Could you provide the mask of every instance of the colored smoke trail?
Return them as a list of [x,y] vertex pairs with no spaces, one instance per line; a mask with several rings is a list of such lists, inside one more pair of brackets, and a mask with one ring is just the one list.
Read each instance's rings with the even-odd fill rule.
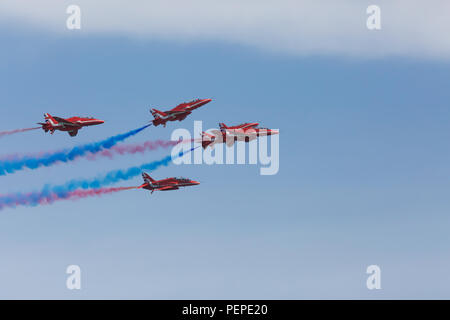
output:
[[127,190],[136,189],[139,187],[119,187],[103,188],[88,190],[77,190],[67,193],[67,198],[65,199],[76,200],[88,197],[96,196],[100,196],[106,194],[114,193]]
[[30,193],[14,202],[11,202],[7,204],[0,203],[0,210],[6,207],[12,208],[21,205],[29,205],[33,206],[38,205],[46,205],[54,203],[56,201],[69,200],[73,200],[73,201],[89,197],[97,196],[101,196],[107,194],[115,193],[127,190],[136,189],[139,187],[113,187],[109,188],[102,188],[90,190],[77,190],[69,192],[57,194],[55,193],[50,193],[46,195],[41,195],[40,197],[36,194]]
[[148,163],[122,170],[114,170],[104,175],[89,179],[74,179],[63,185],[58,186],[54,186],[50,188],[51,191],[57,193],[73,191],[77,189],[95,189],[110,185],[121,181],[125,181],[140,175],[144,170],[152,171],[162,166],[168,166],[173,159],[176,158],[181,157],[185,154],[190,152],[196,148],[192,148],[184,153],[180,152],[176,157],[169,155],[160,160],[153,161]]
[[[7,207],[15,207],[19,205],[34,206],[41,204],[46,204],[51,203],[56,200],[69,199],[69,195],[74,194],[73,197],[77,197],[77,193],[73,193],[78,190],[82,194],[90,194],[84,192],[98,190],[104,187],[120,181],[125,181],[140,175],[142,171],[147,170],[153,171],[160,167],[169,165],[173,158],[174,159],[180,157],[194,150],[196,148],[192,148],[185,152],[180,152],[177,156],[173,157],[170,155],[162,159],[144,164],[140,166],[131,167],[124,170],[115,170],[96,178],[86,179],[74,179],[62,185],[56,186],[47,185],[39,192],[7,194],[8,195],[0,195],[0,210]],[[113,188],[107,188],[112,190]]]
[[113,158],[114,155],[134,154],[138,153],[142,154],[146,152],[155,150],[159,148],[166,148],[177,145],[181,141],[171,141],[158,140],[154,141],[147,141],[142,144],[134,144],[115,146],[110,149],[101,151],[96,153],[89,154],[85,157],[89,160],[94,160],[100,157],[104,157]]
[[117,135],[98,142],[89,143],[75,147],[71,149],[67,149],[55,152],[49,152],[38,155],[32,155],[21,157],[13,157],[8,159],[0,160],[0,176],[15,172],[25,168],[34,169],[44,166],[50,166],[58,162],[68,162],[91,153],[96,153],[114,147],[119,142],[123,141],[128,138],[135,135],[151,125],[149,124],[138,129],[132,130],[126,133]]
[[[153,151],[159,148],[165,149],[169,147],[174,146],[181,142],[184,143],[189,143],[193,140],[176,141],[162,140],[148,141],[141,143],[122,145],[118,145],[114,146],[109,149],[104,149],[99,151],[95,153],[90,152],[86,153],[85,158],[89,160],[95,160],[100,157],[106,157],[112,159],[116,155],[135,154],[139,153],[142,154],[149,151]],[[40,157],[45,156],[49,156],[55,153],[65,152],[65,148],[64,150],[51,151],[45,152],[22,154],[12,154],[8,155],[0,156],[0,163],[5,162],[9,162],[24,158]]]
[[29,128],[19,129],[8,131],[4,131],[0,132],[0,138],[7,135],[11,135],[17,133],[25,132],[33,130],[39,129],[42,127],[32,127],[34,128]]

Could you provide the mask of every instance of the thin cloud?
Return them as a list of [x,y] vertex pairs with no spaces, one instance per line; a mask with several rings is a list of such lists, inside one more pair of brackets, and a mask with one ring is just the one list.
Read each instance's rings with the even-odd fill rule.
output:
[[[398,56],[450,59],[450,37],[446,34],[450,27],[450,2],[446,0],[423,1],[419,0],[378,0],[374,1],[334,0],[188,0],[143,1],[91,0],[68,1],[50,0],[1,0],[0,5],[0,18],[14,24],[34,29],[39,28],[54,33],[74,32],[66,29],[66,7],[71,4],[78,4],[81,9],[81,30],[77,31],[86,34],[116,34],[142,38],[189,42],[204,41],[220,41],[250,46],[263,50],[299,55],[331,55],[369,57]],[[366,9],[371,3],[381,7],[381,30],[371,31],[366,28]]]

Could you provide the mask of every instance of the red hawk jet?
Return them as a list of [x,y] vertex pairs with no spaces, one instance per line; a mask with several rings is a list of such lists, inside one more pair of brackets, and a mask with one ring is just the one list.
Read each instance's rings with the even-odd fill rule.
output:
[[184,178],[177,178],[173,177],[160,180],[155,180],[150,177],[147,173],[143,172],[142,176],[144,180],[144,184],[143,184],[137,188],[142,188],[147,190],[151,190],[152,194],[155,190],[162,191],[176,190],[182,187],[191,186],[200,184],[199,182]]
[[99,119],[89,118],[73,117],[65,119],[57,117],[54,117],[47,113],[44,114],[45,119],[45,123],[37,123],[42,125],[42,129],[46,132],[50,131],[51,135],[56,131],[54,130],[67,131],[72,138],[77,135],[78,132],[82,127],[87,126],[102,124],[105,122]]
[[212,99],[198,99],[193,101],[185,103],[180,104],[174,108],[168,111],[163,112],[156,109],[151,109],[150,113],[154,116],[154,120],[152,120],[153,126],[157,126],[161,124],[165,127],[167,121],[177,121],[175,120],[181,121],[185,119],[192,111],[212,101]]
[[209,146],[212,148],[216,143],[225,143],[228,147],[233,145],[237,141],[243,141],[248,142],[255,139],[260,136],[268,136],[272,135],[279,134],[279,131],[274,129],[258,128],[259,123],[246,123],[234,126],[227,127],[224,123],[219,123],[220,130],[212,130],[211,132],[212,134],[204,132],[202,134],[202,146],[204,149]]

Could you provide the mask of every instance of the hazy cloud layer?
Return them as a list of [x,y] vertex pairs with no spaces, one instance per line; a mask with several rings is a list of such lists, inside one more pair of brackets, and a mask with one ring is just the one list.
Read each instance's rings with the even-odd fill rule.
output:
[[[0,19],[9,26],[34,29],[39,28],[55,33],[80,32],[84,34],[118,34],[133,37],[188,42],[209,40],[245,45],[271,51],[300,55],[318,54],[369,57],[391,55],[446,59],[450,59],[450,1],[446,0],[382,0],[378,1],[340,0],[188,0],[145,1],[91,0],[64,1],[57,0],[0,0]],[[75,31],[66,29],[66,7],[71,4],[78,4],[81,8],[82,20],[82,29]],[[381,30],[371,31],[366,28],[366,9],[371,3],[381,7]]]

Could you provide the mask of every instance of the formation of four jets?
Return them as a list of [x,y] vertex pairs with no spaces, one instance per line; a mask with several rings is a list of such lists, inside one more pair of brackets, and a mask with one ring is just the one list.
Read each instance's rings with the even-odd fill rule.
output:
[[[226,143],[227,146],[231,146],[235,141],[243,141],[248,142],[255,139],[260,136],[267,136],[280,133],[276,130],[263,128],[258,128],[259,123],[246,123],[235,126],[228,127],[223,123],[219,123],[220,130],[212,130],[211,133],[202,132],[202,148],[211,147],[218,143]],[[73,117],[65,119],[45,113],[44,115],[45,123],[39,123],[44,131],[53,134],[56,130],[65,131],[72,137],[76,136],[79,130],[85,126],[89,126],[103,124],[103,120],[93,118]],[[182,121],[196,109],[212,101],[212,99],[197,99],[192,101],[183,103],[168,111],[162,111],[155,109],[149,110],[155,118],[151,121],[154,126],[163,125],[165,128],[168,121]],[[181,187],[192,186],[200,183],[191,179],[173,177],[160,180],[153,180],[145,171],[142,175],[145,183],[138,187],[148,190],[152,193],[156,190],[161,191],[177,190]]]

